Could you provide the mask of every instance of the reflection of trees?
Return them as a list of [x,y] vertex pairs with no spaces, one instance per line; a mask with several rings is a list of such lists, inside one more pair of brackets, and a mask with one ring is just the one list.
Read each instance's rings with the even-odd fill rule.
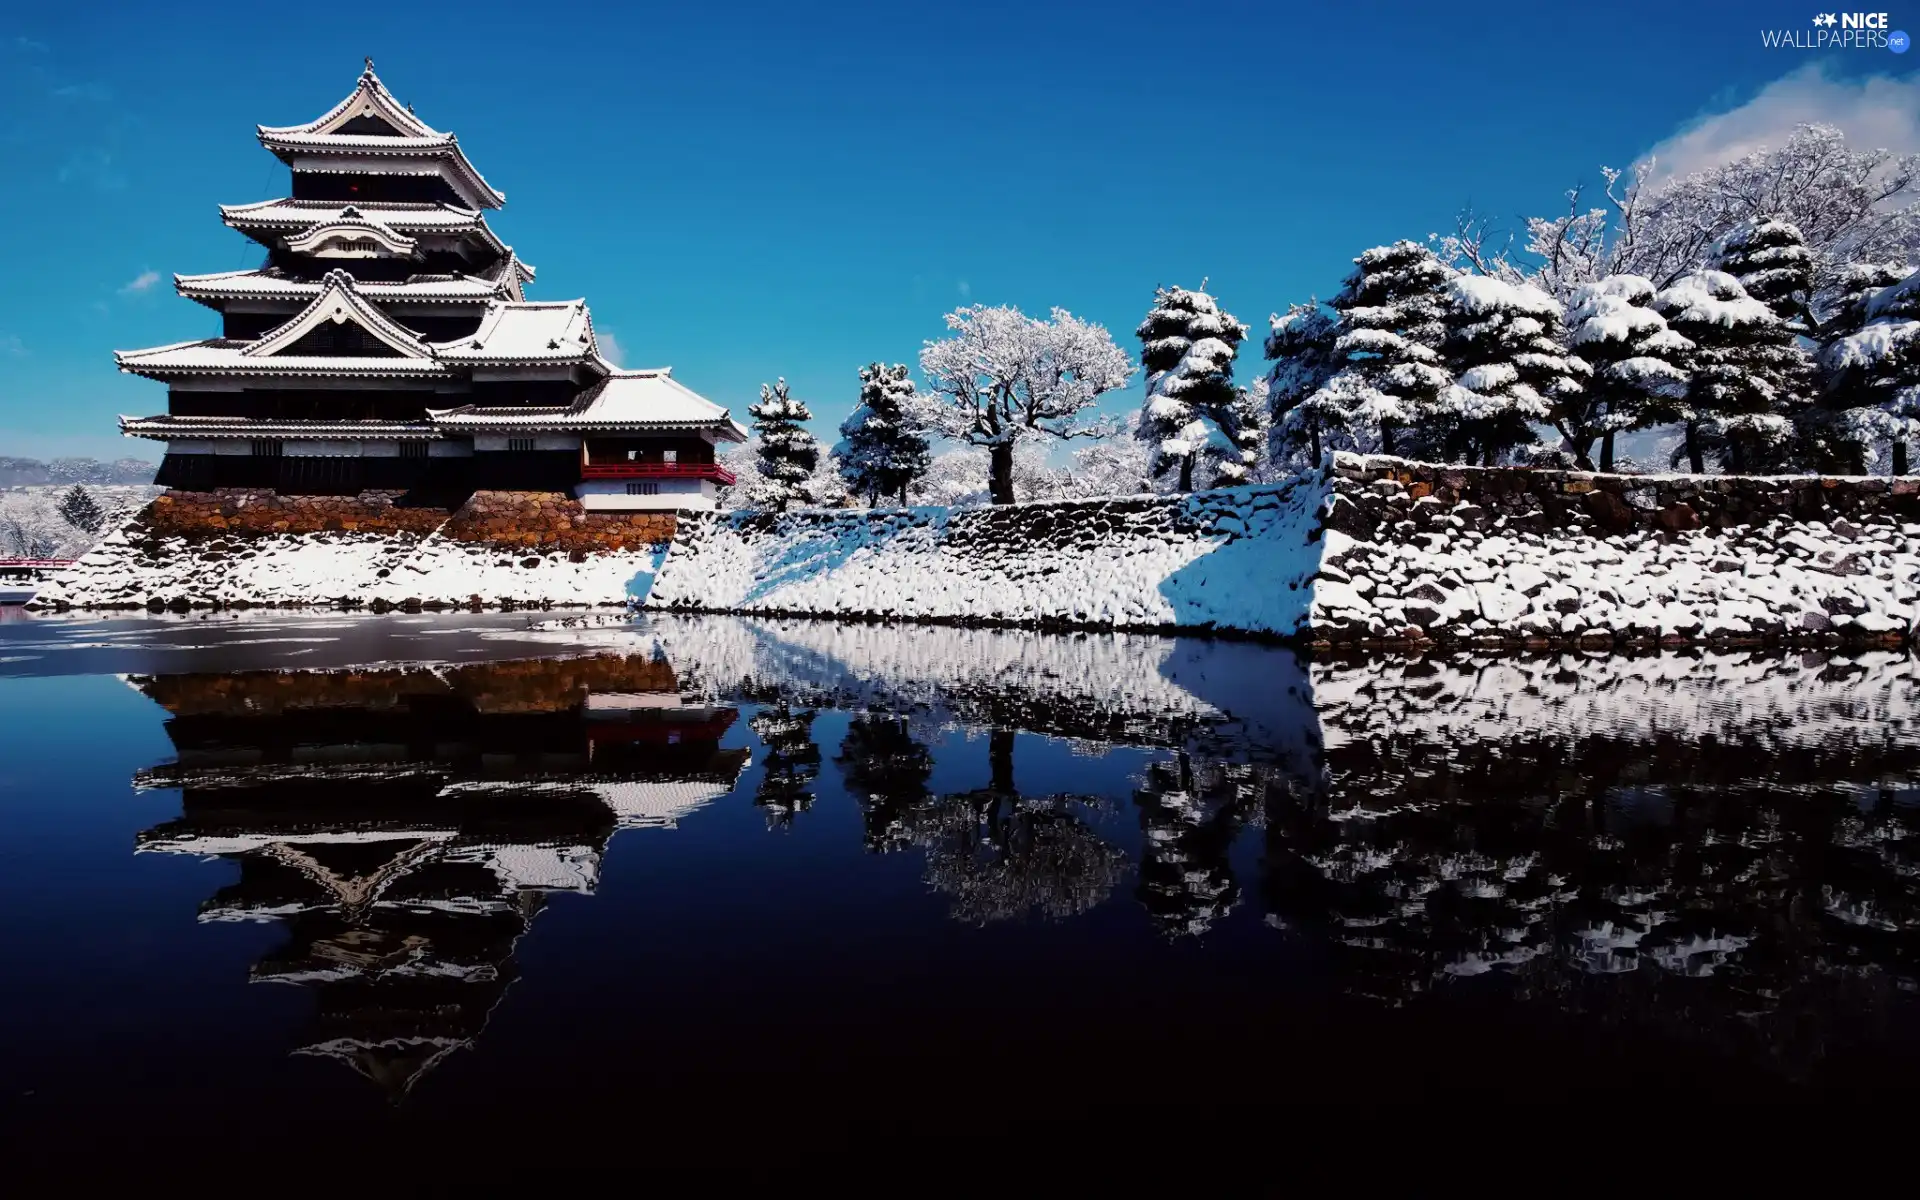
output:
[[764,809],[769,828],[790,825],[795,814],[810,808],[813,802],[813,782],[819,771],[821,752],[812,739],[812,724],[817,714],[811,709],[795,710],[783,701],[763,706],[748,722],[766,748],[763,774],[754,802]]
[[910,811],[906,819],[907,835],[926,852],[928,883],[952,899],[951,915],[957,920],[977,924],[1038,914],[1059,920],[1089,910],[1108,896],[1125,871],[1125,857],[1082,820],[1077,809],[1101,802],[1091,796],[1022,796],[1013,779],[1014,733],[997,729],[989,735],[990,784],[984,789],[936,798]]
[[1184,751],[1173,760],[1153,763],[1148,767],[1146,787],[1134,792],[1144,839],[1136,896],[1158,928],[1170,936],[1201,934],[1235,907],[1241,895],[1227,856],[1249,813],[1257,810],[1260,789],[1252,768],[1243,764],[1202,763],[1197,769]]
[[914,738],[904,718],[869,713],[852,719],[835,761],[841,766],[846,790],[861,806],[864,820],[866,849],[870,852],[886,852],[907,844],[906,815],[928,797],[927,783],[933,766],[930,750]]
[[1499,743],[1425,740],[1411,732],[1346,742],[1330,751],[1325,784],[1270,792],[1265,892],[1273,922],[1324,939],[1349,990],[1402,1004],[1443,983],[1470,980],[1608,1022],[1645,1026],[1773,1059],[1791,1073],[1806,1073],[1838,1042],[1866,1037],[1920,977],[1920,831],[1913,791],[1895,792],[1880,781],[1913,777],[1920,751],[1864,738],[1786,747],[1751,739],[1516,736]]

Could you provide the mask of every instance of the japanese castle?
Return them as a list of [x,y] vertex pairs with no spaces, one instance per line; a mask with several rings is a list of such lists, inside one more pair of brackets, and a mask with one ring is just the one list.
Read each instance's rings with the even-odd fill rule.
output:
[[706,508],[733,478],[715,459],[715,445],[747,437],[727,411],[677,382],[668,368],[622,371],[602,356],[586,302],[527,300],[536,272],[489,228],[485,215],[506,201],[470,164],[455,135],[428,127],[382,85],[370,59],[350,96],[303,126],[258,127],[259,142],[292,170],[288,197],[221,208],[223,222],[266,248],[256,269],[175,277],[177,292],[222,314],[220,336],[116,354],[121,370],[168,384],[165,415],[120,419],[123,434],[167,442],[157,483],[177,489],[245,488],[318,495],[390,490],[443,499],[482,489],[570,492],[589,510]]

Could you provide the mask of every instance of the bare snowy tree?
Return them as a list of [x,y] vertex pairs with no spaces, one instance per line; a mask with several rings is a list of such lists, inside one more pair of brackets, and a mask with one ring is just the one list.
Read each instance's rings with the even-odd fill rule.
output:
[[1013,307],[976,305],[955,310],[945,319],[954,336],[926,344],[919,362],[931,390],[914,404],[926,427],[943,436],[987,449],[989,456],[989,491],[994,504],[1014,503],[1014,448],[1020,441],[1042,437],[1064,439],[1108,436],[1114,426],[1088,412],[1101,394],[1125,385],[1134,368],[1104,327],[1055,308],[1048,319],[1029,318]]
[[1584,207],[1581,189],[1570,191],[1565,216],[1529,219],[1522,263],[1532,282],[1565,301],[1576,288],[1614,274],[1634,274],[1664,289],[1689,272],[1709,266],[1717,244],[1745,222],[1768,218],[1795,226],[1812,256],[1816,286],[1823,287],[1850,262],[1864,260],[1912,263],[1920,259],[1920,156],[1850,148],[1842,132],[1829,124],[1801,125],[1782,145],[1754,151],[1734,161],[1672,179],[1660,180],[1650,159],[1625,172],[1603,167],[1605,205]]

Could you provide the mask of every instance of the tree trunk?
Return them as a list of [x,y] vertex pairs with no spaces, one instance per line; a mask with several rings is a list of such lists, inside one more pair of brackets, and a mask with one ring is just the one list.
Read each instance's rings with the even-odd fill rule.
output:
[[1895,476],[1906,476],[1909,472],[1909,446],[1904,438],[1898,438],[1892,442],[1892,468],[1891,473]]
[[1697,475],[1705,473],[1703,452],[1699,443],[1697,422],[1689,420],[1684,424],[1685,448],[1689,463],[1691,473]]
[[1178,486],[1178,490],[1183,493],[1193,491],[1193,479],[1194,457],[1191,453],[1181,456]]
[[1308,422],[1312,459],[1312,466],[1317,467],[1322,459],[1322,448],[1319,428],[1316,422]]
[[991,776],[990,789],[995,792],[1011,795],[1015,793],[1013,770],[1014,731],[995,729],[990,732],[988,751]]
[[1381,441],[1383,454],[1390,456],[1395,455],[1394,433],[1395,429],[1393,423],[1384,421],[1381,424]]
[[1609,430],[1603,435],[1601,443],[1601,453],[1599,470],[1604,473],[1610,473],[1614,470],[1615,452],[1615,431]]
[[900,506],[904,508],[909,506],[908,494],[909,484],[903,481],[900,486],[899,497]]
[[1729,438],[1726,443],[1728,459],[1729,473],[1735,475],[1741,475],[1745,473],[1745,458],[1741,442],[1735,438]]
[[1015,501],[1012,474],[1013,462],[1013,444],[1009,441],[996,443],[990,447],[990,497],[993,504],[1011,504]]
[[1496,465],[1498,455],[1494,445],[1490,441],[1485,447],[1483,457],[1483,461],[1482,465],[1486,467],[1492,467]]

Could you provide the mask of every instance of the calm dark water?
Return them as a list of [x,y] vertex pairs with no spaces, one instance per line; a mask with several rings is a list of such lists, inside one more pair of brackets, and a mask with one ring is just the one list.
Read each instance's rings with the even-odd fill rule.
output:
[[9,1112],[74,1131],[132,1117],[134,1127],[408,1130],[424,1123],[606,1118],[693,1129],[719,1119],[865,1130],[893,1121],[1044,1120],[1182,1106],[1222,1111],[1329,1097],[1433,1103],[1476,1089],[1522,1096],[1681,1087],[1750,1098],[1913,1086],[1920,1060],[1920,713],[1917,665],[1905,655],[1504,659],[1306,664],[1280,648],[1186,640],[695,619],[540,628],[526,616],[364,619],[261,616],[161,621],[13,621],[0,626],[0,944],[12,978],[0,998],[0,1078]]

